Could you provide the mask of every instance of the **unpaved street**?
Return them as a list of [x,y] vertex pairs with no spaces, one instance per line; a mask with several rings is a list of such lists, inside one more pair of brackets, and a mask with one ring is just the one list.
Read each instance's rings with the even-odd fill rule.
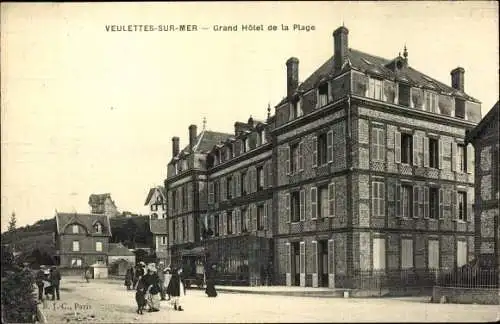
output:
[[137,315],[133,291],[127,291],[121,281],[106,280],[100,281],[92,281],[88,284],[77,278],[65,278],[61,284],[64,289],[61,293],[62,300],[55,304],[48,302],[45,311],[49,323],[74,321],[91,322],[137,323],[222,322],[386,322],[473,322],[494,321],[500,318],[500,306],[477,305],[431,304],[426,302],[425,298],[346,299],[336,298],[291,297],[250,294],[222,293],[216,298],[208,298],[201,291],[189,290],[183,304],[185,311],[181,312],[172,310],[166,302],[162,302],[160,312]]

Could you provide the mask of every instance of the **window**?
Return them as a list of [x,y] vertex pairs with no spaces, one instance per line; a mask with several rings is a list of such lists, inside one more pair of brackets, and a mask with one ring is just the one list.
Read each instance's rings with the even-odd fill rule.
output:
[[162,213],[162,219],[166,219],[167,215],[166,213]]
[[336,202],[335,198],[336,194],[335,187],[335,183],[330,183],[328,187],[329,189],[329,216],[331,217],[335,216],[335,212]]
[[177,194],[176,190],[173,190],[172,193],[172,211],[174,211],[174,213],[177,209]]
[[465,100],[457,98],[455,100],[455,117],[462,119],[466,118],[465,117]]
[[327,155],[328,144],[327,141],[327,133],[323,133],[317,137],[317,153],[318,165],[323,165],[327,163],[328,162]]
[[383,100],[383,81],[377,79],[369,78],[368,93],[368,97],[371,98],[378,100]]
[[227,211],[226,222],[226,226],[227,234],[232,234],[233,232],[233,225],[232,227],[233,221],[233,212],[231,211]]
[[466,149],[465,145],[457,144],[457,157],[456,155],[457,161],[457,171],[462,173],[466,173],[467,171],[467,162]]
[[384,134],[384,130],[380,128],[372,128],[372,142],[371,149],[372,153],[371,156],[371,160],[376,161],[385,161],[385,151]]
[[151,211],[157,211],[157,205],[156,204],[152,204],[151,207]]
[[264,228],[264,210],[265,206],[264,205],[261,205],[257,206],[257,230],[263,230]]
[[372,182],[372,214],[375,216],[384,216],[385,214],[385,183],[383,182],[374,182],[376,181]]
[[151,219],[154,220],[158,219],[158,217],[157,213],[152,213],[151,215]]
[[161,236],[161,243],[162,245],[166,245],[167,243],[167,236]]
[[79,241],[73,241],[72,249],[75,253],[76,252],[80,251],[80,246]]
[[301,166],[302,155],[301,154],[301,147],[300,143],[295,143],[290,146],[291,158],[289,164],[290,162],[290,167],[291,173],[294,173],[299,171]]
[[167,210],[167,208],[166,204],[162,204],[161,207],[162,205],[162,210],[165,211]]
[[328,101],[328,83],[324,83],[318,87],[318,106],[319,108],[324,106],[327,105]]
[[74,234],[78,234],[79,232],[79,226],[77,225],[72,225],[72,233]]
[[263,168],[264,167],[260,166],[256,168],[257,172],[257,190],[263,190],[264,186],[264,177]]
[[412,187],[407,185],[402,185],[401,188],[401,209],[402,207],[401,213],[401,217],[406,218],[412,217],[411,216],[412,196]]
[[457,241],[457,267],[460,267],[466,264],[467,262],[467,242],[465,241]]
[[186,185],[182,187],[182,193],[183,191],[182,197],[182,201],[183,209],[187,209],[188,207],[188,189],[187,185]]
[[413,152],[412,143],[412,135],[403,133],[401,135],[401,163],[408,164],[410,164],[412,160],[412,150]]
[[213,184],[214,188],[214,203],[217,203],[219,200],[219,180],[215,180]]
[[458,214],[458,219],[462,221],[467,221],[466,204],[467,200],[466,199],[466,192],[458,192],[457,200]]
[[102,242],[96,242],[96,243],[95,247],[97,252],[102,252]]
[[259,133],[260,143],[261,145],[267,143],[266,134],[265,129],[262,129]]
[[434,168],[439,168],[439,150],[438,141],[437,139],[429,138],[429,149],[428,147],[429,153],[429,167]]
[[433,219],[437,219],[439,215],[439,192],[438,188],[431,187],[430,189],[429,187],[429,218]]
[[426,91],[424,92],[425,100],[425,104],[426,110],[434,113],[438,113],[438,95],[435,93]]
[[234,178],[233,180],[231,176],[228,176],[226,182],[226,198],[229,199],[227,200],[232,199],[233,193],[233,184]]
[[303,114],[302,110],[301,103],[300,99],[295,99],[290,105],[290,120],[294,119],[295,118],[301,117]]
[[233,153],[232,144],[229,144],[226,149],[226,160],[231,160],[229,159],[233,158]]
[[247,138],[243,138],[241,141],[241,151],[240,153],[242,154],[246,152],[247,152],[248,139]]
[[400,105],[408,107],[410,106],[410,89],[411,89],[408,85],[400,83],[398,83],[398,93],[399,97],[398,101]]
[[245,208],[241,210],[241,214],[240,223],[241,231],[244,233],[248,231],[247,224],[248,214],[247,216],[248,211],[247,208]]
[[186,224],[185,219],[182,219],[182,238],[180,239],[185,240],[186,240]]
[[299,222],[300,220],[300,193],[299,191],[295,191],[290,194],[291,201],[290,208],[291,223],[292,222]]
[[428,243],[428,269],[439,269],[439,240],[429,240]]
[[214,236],[219,236],[220,224],[220,217],[219,215],[215,215],[214,218]]
[[174,220],[172,220],[172,239],[175,243],[177,237],[176,236],[176,221]]
[[329,204],[328,187],[329,186],[320,186],[322,187],[318,187],[317,192],[318,193],[317,206],[318,218],[324,217],[328,217],[330,213],[329,212],[329,208],[330,208]]
[[386,263],[385,256],[385,239],[383,238],[375,238],[374,237],[372,245],[373,243],[372,249],[373,247],[373,269],[376,270],[384,270],[385,268]]
[[245,172],[244,171],[241,175],[241,181],[240,186],[241,186],[240,190],[243,196],[247,194],[247,173]]
[[71,266],[74,267],[81,267],[82,265],[82,260],[78,258],[75,258],[71,260]]
[[402,239],[401,242],[401,268],[404,269],[408,269],[413,268],[413,240],[411,239]]

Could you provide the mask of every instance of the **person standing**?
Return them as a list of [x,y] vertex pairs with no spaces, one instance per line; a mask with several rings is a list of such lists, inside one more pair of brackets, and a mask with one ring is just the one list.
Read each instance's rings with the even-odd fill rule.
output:
[[164,283],[165,279],[165,274],[164,269],[165,271],[165,266],[163,261],[160,261],[158,265],[157,272],[158,278],[159,276],[160,286],[160,296],[162,301],[164,301],[166,300],[165,295]]
[[137,283],[145,274],[145,263],[141,261],[138,265],[137,268],[135,275],[135,278],[134,287],[136,287]]
[[125,277],[125,285],[127,288],[127,290],[131,290],[131,287],[133,283],[134,278],[133,277],[133,268],[132,266],[127,269]]
[[180,278],[180,269],[174,269],[174,270],[167,289],[167,293],[171,296],[173,305],[174,305],[174,310],[184,311],[181,305],[181,301],[180,297],[185,294],[184,293],[184,287],[182,282]]
[[44,284],[44,280],[46,280],[46,276],[44,270],[45,270],[45,266],[42,265],[38,271],[36,275],[36,283],[38,290],[38,297],[39,301],[43,301]]
[[144,279],[146,283],[147,287],[147,291],[149,299],[150,308],[149,311],[151,312],[155,312],[159,311],[160,303],[160,296],[161,288],[160,281],[155,264],[153,263],[148,266],[147,274]]
[[217,296],[217,292],[215,288],[215,265],[212,265],[212,267],[208,269],[207,273],[206,274],[206,286],[205,293],[206,293],[208,297],[215,297]]
[[170,300],[171,298],[171,297],[167,290],[169,284],[172,277],[172,274],[170,266],[168,266],[164,271],[164,277],[163,288],[166,295],[168,295],[168,299],[166,300]]
[[61,275],[59,271],[56,266],[53,266],[50,272],[50,278],[51,286],[54,288],[53,295],[52,301],[53,299],[54,301],[57,296],[57,300],[60,300],[60,293],[59,289],[60,287]]
[[91,277],[91,272],[90,267],[86,267],[84,274],[85,279],[88,284]]

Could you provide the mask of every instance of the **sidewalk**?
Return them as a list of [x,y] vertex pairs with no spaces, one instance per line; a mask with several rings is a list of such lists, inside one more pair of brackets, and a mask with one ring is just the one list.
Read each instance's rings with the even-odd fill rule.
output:
[[248,294],[258,294],[271,295],[288,296],[311,297],[343,297],[345,291],[349,291],[347,289],[314,288],[310,287],[284,286],[257,286],[253,287],[247,286],[228,286],[216,285],[215,289],[219,292],[239,293]]

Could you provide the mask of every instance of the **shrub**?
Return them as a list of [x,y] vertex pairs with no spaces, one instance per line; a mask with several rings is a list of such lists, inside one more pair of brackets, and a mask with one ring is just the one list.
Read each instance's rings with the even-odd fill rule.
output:
[[8,323],[33,323],[36,318],[36,307],[37,303],[34,294],[34,276],[30,270],[24,270],[18,267],[13,267],[11,271],[8,271],[2,279],[1,297],[2,303],[2,312],[4,317],[1,321]]

